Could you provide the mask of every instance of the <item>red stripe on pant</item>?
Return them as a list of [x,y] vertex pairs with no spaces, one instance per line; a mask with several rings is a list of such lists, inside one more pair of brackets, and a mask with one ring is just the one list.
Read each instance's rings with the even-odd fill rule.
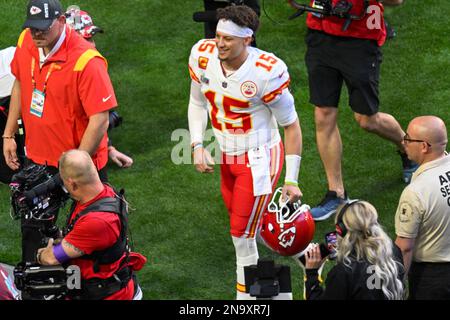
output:
[[[247,153],[239,156],[228,156],[224,154],[222,157],[221,172],[221,193],[230,217],[230,232],[232,236],[252,238],[256,235],[261,219],[262,215],[266,210],[268,202],[271,198],[272,194],[255,197],[253,194],[253,182],[251,170],[248,166],[248,158]],[[280,143],[270,149],[270,154],[271,158],[270,160],[272,183],[272,193],[275,189],[282,170],[284,159],[284,148],[281,140]]]

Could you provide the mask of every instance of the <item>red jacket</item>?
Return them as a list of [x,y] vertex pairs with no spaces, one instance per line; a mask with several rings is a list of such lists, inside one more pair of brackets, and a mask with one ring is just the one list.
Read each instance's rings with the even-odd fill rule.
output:
[[[78,148],[88,125],[90,116],[116,107],[117,103],[113,88],[108,74],[106,61],[90,43],[86,41],[70,28],[66,28],[66,37],[60,48],[39,68],[39,52],[33,41],[31,33],[28,29],[24,30],[19,38],[14,58],[11,64],[12,73],[20,83],[21,89],[21,114],[23,119],[26,135],[26,149],[28,158],[39,164],[57,167],[59,158],[64,151]],[[96,152],[92,158],[98,170],[102,169],[108,161],[107,146],[107,137],[106,132]],[[44,91],[44,83],[47,83],[43,111],[40,117],[33,114],[31,106],[32,96],[34,88],[40,91]],[[33,77],[36,82],[33,86]],[[32,72],[34,68],[34,78]]]

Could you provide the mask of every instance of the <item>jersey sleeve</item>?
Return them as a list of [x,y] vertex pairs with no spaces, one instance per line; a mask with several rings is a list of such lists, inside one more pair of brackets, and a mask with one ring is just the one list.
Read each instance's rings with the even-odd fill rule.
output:
[[214,40],[210,39],[203,39],[196,43],[192,48],[191,53],[189,59],[189,72],[191,79],[199,84],[201,83],[201,80],[210,60],[215,53],[216,47]]
[[81,250],[86,254],[90,254],[95,251],[103,250],[111,246],[116,242],[120,232],[120,220],[115,214],[102,212],[98,213],[90,213],[80,218],[75,225],[73,229],[64,239],[66,241],[80,250]]
[[295,107],[294,99],[289,89],[290,81],[290,76],[287,67],[283,61],[276,59],[277,61],[273,66],[263,92],[262,100],[270,109],[274,115],[278,123],[282,126],[288,126],[298,119],[297,113]]
[[411,239],[412,238],[416,238],[418,234],[419,228],[423,218],[424,208],[419,196],[414,191],[407,187],[402,193],[400,198],[399,203],[395,216],[395,228],[397,236]]
[[0,51],[0,98],[6,97],[11,95],[12,88],[15,80],[15,78],[11,72],[11,68],[10,66],[15,54],[15,47],[9,47]]
[[93,57],[87,64],[81,73],[78,86],[79,94],[83,107],[88,117],[98,113],[106,111],[116,107],[117,105],[117,101],[110,78],[107,71],[107,66],[105,60],[99,57]]

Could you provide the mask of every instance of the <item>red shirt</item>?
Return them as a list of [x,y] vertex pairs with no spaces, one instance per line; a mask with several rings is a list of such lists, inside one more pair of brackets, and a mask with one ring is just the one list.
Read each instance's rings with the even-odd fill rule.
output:
[[[100,251],[111,247],[117,240],[120,234],[121,225],[119,217],[115,213],[101,212],[92,212],[83,216],[76,222],[72,231],[68,233],[64,240],[81,250],[86,254],[91,254],[95,251]],[[94,260],[82,259],[71,259],[70,265],[77,265],[80,269],[82,279],[99,278],[103,279],[111,277],[118,269],[122,260],[126,257],[124,253],[121,259],[109,265],[100,265],[100,270],[96,274],[93,269]],[[115,193],[111,187],[105,185],[104,190],[92,200],[86,203],[77,205],[70,219],[70,223],[75,216],[97,200],[107,197],[114,197]],[[126,287],[105,299],[106,300],[132,300],[134,293],[134,283],[132,279]]]
[[[386,30],[383,17],[384,9],[383,5],[377,1],[373,0],[370,0],[368,11],[363,19],[359,20],[353,20],[346,31],[342,31],[342,28],[346,20],[344,19],[333,16],[328,16],[321,18],[317,17],[310,13],[308,13],[307,20],[306,19],[308,28],[325,32],[325,33],[336,36],[350,37],[374,40],[381,46],[383,45],[386,39]],[[353,4],[350,14],[360,16],[364,10],[364,5],[362,0],[347,0]],[[339,0],[332,0],[333,7]],[[311,1],[312,6],[313,1]]]
[[[106,61],[90,43],[86,41],[70,28],[66,28],[66,37],[59,50],[48,59],[40,69],[39,64],[39,52],[32,39],[30,31],[26,29],[20,36],[14,58],[11,64],[11,69],[21,86],[21,112],[26,133],[26,149],[28,158],[39,164],[46,164],[57,167],[59,158],[64,151],[78,148],[88,125],[89,117],[116,107],[117,103],[113,88],[108,74]],[[50,72],[47,82],[42,118],[31,113],[31,103],[34,87],[32,79],[32,66],[33,56],[35,60],[34,67],[34,75],[36,90],[44,91],[45,80]],[[107,137],[106,132],[96,152],[92,157],[98,171],[106,165],[108,159],[107,148]]]

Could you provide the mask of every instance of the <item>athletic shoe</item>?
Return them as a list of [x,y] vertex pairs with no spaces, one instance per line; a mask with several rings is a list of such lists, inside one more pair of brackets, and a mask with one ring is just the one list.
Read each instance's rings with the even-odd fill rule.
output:
[[311,215],[315,221],[322,221],[327,219],[335,213],[338,206],[348,201],[346,191],[344,195],[344,199],[337,196],[337,192],[329,190],[319,205],[311,209]]

